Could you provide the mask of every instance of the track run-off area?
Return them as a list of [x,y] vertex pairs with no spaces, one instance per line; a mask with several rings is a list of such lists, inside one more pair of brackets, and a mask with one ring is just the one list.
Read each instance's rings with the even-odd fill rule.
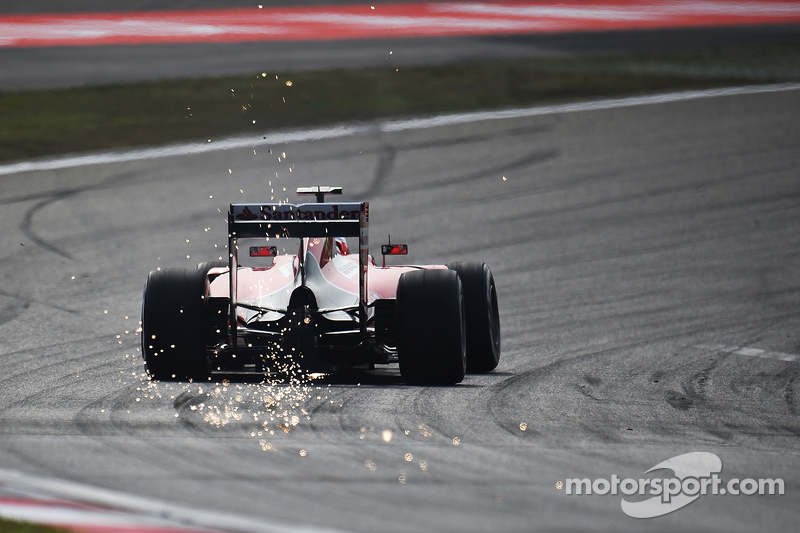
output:
[[249,8],[134,12],[78,13],[59,14],[47,13],[7,15],[0,16],[0,47],[22,47],[221,42],[291,41],[441,37],[487,35],[556,33],[586,31],[635,30],[675,28],[778,24],[795,24],[800,22],[800,3],[772,0],[751,0],[747,1],[717,0],[666,2],[651,0],[586,0],[572,3],[550,1],[387,3],[376,4],[275,7],[253,6]]

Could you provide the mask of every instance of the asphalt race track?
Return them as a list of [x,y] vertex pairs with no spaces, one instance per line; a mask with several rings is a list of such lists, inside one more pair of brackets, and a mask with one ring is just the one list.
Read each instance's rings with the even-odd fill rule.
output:
[[[799,521],[798,399],[800,296],[800,153],[797,136],[800,90],[658,104],[560,113],[391,132],[387,127],[340,138],[280,143],[183,156],[6,175],[0,181],[0,250],[0,468],[75,482],[205,510],[264,520],[264,529],[279,524],[352,531],[791,531]],[[156,266],[192,266],[225,253],[225,209],[230,201],[289,198],[296,185],[342,184],[348,200],[370,199],[373,248],[390,233],[394,242],[409,242],[412,262],[483,260],[491,266],[498,284],[503,330],[503,355],[498,370],[452,387],[412,387],[401,383],[396,369],[303,385],[150,383],[143,377],[137,331],[144,278]],[[785,481],[785,495],[707,495],[663,517],[636,520],[621,512],[621,495],[567,495],[555,485],[570,478],[637,479],[655,464],[688,452],[710,452],[721,458],[723,480],[777,478]]]
[[[224,531],[503,531],[794,531],[800,521],[800,399],[800,251],[800,90],[795,89],[583,110],[556,108],[533,116],[407,127],[376,123],[324,139],[298,132],[291,141],[240,143],[234,148],[166,157],[133,157],[117,162],[0,173],[0,473],[74,482],[124,495],[153,501],[198,510],[196,523]],[[411,262],[486,261],[498,284],[504,351],[497,371],[451,387],[412,387],[401,383],[397,368],[306,383],[153,383],[144,377],[137,333],[144,279],[154,267],[193,266],[225,255],[227,204],[233,201],[294,199],[295,186],[317,184],[342,185],[346,200],[370,200],[373,250],[390,234],[393,242],[408,242]],[[796,26],[437,39],[349,41],[319,44],[261,43],[0,49],[0,88],[43,87],[284,69],[386,65],[388,49],[396,65],[601,50],[621,51],[722,44],[782,42],[797,35]],[[784,495],[708,494],[662,517],[637,519],[623,513],[622,502],[644,499],[620,494],[567,495],[559,481],[652,478],[646,471],[665,460],[692,452],[713,453],[722,461],[721,479],[782,479]],[[13,2],[0,7],[2,13],[107,9],[107,3]],[[250,3],[190,0],[169,3],[177,8],[226,7]],[[152,507],[153,519],[169,519],[169,508]],[[132,10],[149,9],[153,2],[127,3]]]

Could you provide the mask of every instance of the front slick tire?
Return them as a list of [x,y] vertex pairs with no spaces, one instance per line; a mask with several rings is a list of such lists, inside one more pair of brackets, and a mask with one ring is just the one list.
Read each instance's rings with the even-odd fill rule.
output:
[[488,266],[480,262],[460,262],[446,265],[451,269],[457,272],[462,283],[463,287],[465,306],[465,319],[467,331],[467,373],[487,373],[495,369],[499,362],[501,350],[501,343],[500,322],[496,289],[493,276]]
[[398,349],[400,372],[405,381],[412,384],[447,385],[458,383],[464,379],[466,368],[466,344],[462,287],[456,271],[443,270],[421,270],[402,274],[398,283],[396,304],[399,329]]
[[209,289],[206,270],[163,269],[149,273],[144,291],[142,315],[142,349],[147,372],[153,379],[170,381],[179,380],[209,380],[210,374],[206,353],[204,328],[206,309],[206,299]]

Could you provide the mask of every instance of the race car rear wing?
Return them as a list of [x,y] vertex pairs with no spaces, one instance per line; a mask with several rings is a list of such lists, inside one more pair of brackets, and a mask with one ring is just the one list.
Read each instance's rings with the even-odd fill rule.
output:
[[229,215],[229,233],[235,234],[240,238],[265,237],[288,237],[292,238],[315,237],[361,237],[362,215],[368,212],[368,202],[346,203],[263,204],[231,204]]
[[[304,238],[359,237],[359,296],[362,319],[361,323],[362,331],[366,334],[367,284],[367,274],[369,258],[369,241],[368,237],[369,215],[369,202],[343,202],[342,203],[262,204],[231,204],[228,216],[230,287],[231,306],[230,311],[232,339],[234,347],[236,340],[236,297],[238,264],[237,241],[241,238]],[[305,275],[301,255],[301,269],[304,281]],[[316,194],[321,191],[317,190],[308,192]],[[330,195],[332,191],[322,191]]]

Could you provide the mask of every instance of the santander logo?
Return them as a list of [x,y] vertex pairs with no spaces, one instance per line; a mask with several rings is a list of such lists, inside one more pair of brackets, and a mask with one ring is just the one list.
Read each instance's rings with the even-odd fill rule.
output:
[[304,204],[296,205],[292,204],[270,205],[232,205],[231,209],[237,221],[250,221],[254,220],[265,221],[313,221],[336,220],[350,220],[359,221],[361,213],[361,203],[343,203],[341,204]]

